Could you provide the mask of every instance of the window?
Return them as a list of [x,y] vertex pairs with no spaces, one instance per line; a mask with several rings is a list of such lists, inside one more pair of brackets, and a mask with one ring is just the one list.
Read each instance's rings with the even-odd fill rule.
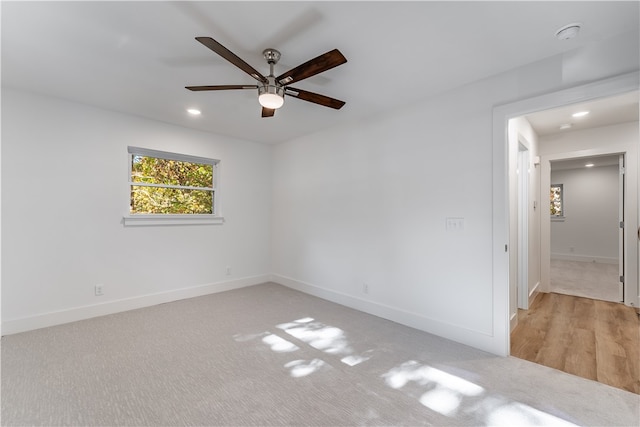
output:
[[564,195],[563,192],[563,184],[552,184],[550,188],[550,215],[553,217],[564,217],[563,202]]
[[125,218],[125,225],[197,224],[218,223],[223,219],[218,214],[217,197],[217,173],[219,160],[133,147],[128,147],[129,159],[129,211]]

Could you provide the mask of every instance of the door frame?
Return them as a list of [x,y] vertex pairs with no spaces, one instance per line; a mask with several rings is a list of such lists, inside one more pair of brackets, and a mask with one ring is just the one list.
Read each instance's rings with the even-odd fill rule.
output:
[[[618,219],[621,225],[625,223],[626,187],[626,173],[627,155],[625,153],[619,155],[619,161],[618,165],[619,171],[618,196]],[[621,276],[619,292],[619,298],[622,302],[626,302],[625,289],[626,287],[623,279],[626,271],[625,262],[625,256],[626,240],[623,226],[620,226],[618,230],[618,238],[619,242],[618,249],[618,259],[619,275]]]
[[529,309],[529,218],[528,211],[530,198],[529,177],[529,160],[530,153],[529,146],[524,143],[523,139],[519,137],[517,143],[518,152],[517,157],[517,206],[518,204],[517,215],[517,276],[517,308],[522,309]]
[[[508,123],[511,119],[538,111],[545,110],[585,101],[631,92],[640,88],[640,71],[623,75],[511,103],[495,107],[493,111],[493,136],[492,157],[493,163],[492,186],[492,241],[493,281],[492,285],[493,297],[493,335],[501,354],[505,356],[510,355],[509,282],[509,256],[508,249],[509,239],[508,144]],[[627,250],[625,254],[628,260],[635,257],[636,269],[627,268],[627,272],[635,278],[637,290],[637,270],[638,244],[630,244],[631,239],[627,239]],[[636,217],[633,222],[637,228],[637,199],[635,205]],[[627,234],[633,224],[628,224]],[[627,205],[634,202],[629,199]]]
[[[551,161],[594,157],[598,156],[619,155],[626,159],[629,155],[628,148],[624,145],[610,145],[605,147],[546,155],[541,155],[541,183],[540,188],[541,196],[541,200],[548,190],[551,184],[550,176],[551,174]],[[547,215],[542,215],[541,220],[541,292],[550,292],[551,229],[551,218]],[[627,276],[625,255],[626,241],[624,231],[618,235],[620,249],[618,255],[618,264],[620,271],[620,275]],[[626,216],[624,210],[627,195],[621,190],[625,185],[627,174],[621,176],[619,183],[619,198],[617,207],[618,211],[618,216],[622,218]],[[630,302],[635,307],[637,304],[631,295],[623,295],[623,302]]]

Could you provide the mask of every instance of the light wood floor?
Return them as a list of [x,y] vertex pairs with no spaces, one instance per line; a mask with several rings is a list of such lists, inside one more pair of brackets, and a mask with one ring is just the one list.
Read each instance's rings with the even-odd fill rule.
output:
[[511,335],[511,355],[572,374],[640,394],[640,323],[635,309],[616,303],[553,293],[540,294],[529,310],[519,310],[518,324]]

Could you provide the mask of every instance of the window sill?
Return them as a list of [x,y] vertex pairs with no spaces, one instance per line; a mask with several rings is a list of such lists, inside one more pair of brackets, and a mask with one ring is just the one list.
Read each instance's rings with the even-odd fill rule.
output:
[[125,215],[123,218],[123,225],[127,227],[132,226],[165,226],[188,225],[207,225],[224,224],[224,218],[211,215]]
[[551,221],[554,222],[564,222],[566,218],[563,216],[551,216]]

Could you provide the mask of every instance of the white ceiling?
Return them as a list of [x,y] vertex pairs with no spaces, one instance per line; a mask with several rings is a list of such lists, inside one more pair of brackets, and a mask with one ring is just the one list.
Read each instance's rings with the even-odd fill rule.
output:
[[[275,143],[386,112],[429,96],[510,69],[626,33],[638,34],[639,2],[631,2],[253,2],[2,2],[2,85],[19,88],[201,130],[266,143]],[[338,111],[290,98],[274,118],[262,119],[254,91],[189,92],[184,85],[255,84],[253,79],[194,40],[196,36],[211,36],[264,74],[269,70],[260,53],[267,47],[279,49],[283,56],[276,69],[276,75],[336,47],[349,59],[346,64],[296,84],[299,88],[344,100],[347,105]],[[562,42],[553,37],[557,28],[575,21],[585,24],[578,38]],[[202,116],[190,117],[185,110],[192,107],[202,109]]]
[[595,156],[552,161],[551,164],[551,170],[554,171],[585,168],[587,164],[592,164],[592,167],[599,167],[610,166],[619,164],[619,155],[607,155],[603,156]]
[[[626,94],[579,103],[539,112],[525,116],[538,135],[543,136],[559,133],[592,128],[629,122],[638,121],[639,117],[639,92],[635,91]],[[574,118],[572,114],[588,110],[588,115],[582,117]],[[564,124],[572,125],[569,129],[559,129]]]

